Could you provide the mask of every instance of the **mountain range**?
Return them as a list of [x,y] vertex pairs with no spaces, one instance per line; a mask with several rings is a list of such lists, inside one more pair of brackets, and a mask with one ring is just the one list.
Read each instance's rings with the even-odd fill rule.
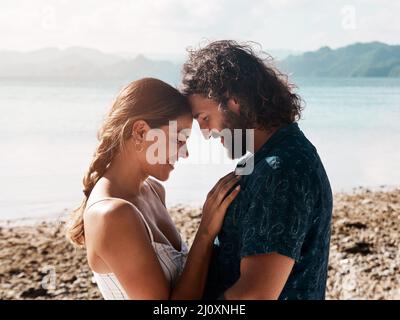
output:
[[95,49],[79,47],[71,47],[66,49],[50,48],[46,48],[30,52],[0,51],[0,78],[13,79],[22,79],[71,80],[105,81],[122,80],[129,81],[133,79],[146,76],[159,78],[172,83],[178,83],[180,76],[180,66],[169,61],[155,60],[151,60],[142,55],[138,55],[132,58],[124,57],[114,54],[104,53]]
[[296,76],[309,77],[400,77],[400,45],[390,45],[378,42],[371,42],[369,43],[357,43],[337,49],[332,49],[328,47],[323,47],[316,51],[304,53],[296,56],[292,55],[283,60],[280,64],[281,69]]
[[[178,84],[180,80],[181,63],[175,63],[165,60],[150,59],[142,55],[131,57],[114,54],[105,53],[95,49],[79,47],[71,47],[66,49],[46,48],[30,52],[0,51],[0,79],[22,79],[71,80],[86,80],[90,81],[107,80],[116,80],[129,81],[136,78],[147,76],[156,77],[173,84]],[[328,47],[323,47],[318,50],[295,55],[290,55],[276,62],[280,69],[295,76],[306,77],[400,77],[400,45],[390,45],[378,42],[357,43],[336,49],[332,49]]]

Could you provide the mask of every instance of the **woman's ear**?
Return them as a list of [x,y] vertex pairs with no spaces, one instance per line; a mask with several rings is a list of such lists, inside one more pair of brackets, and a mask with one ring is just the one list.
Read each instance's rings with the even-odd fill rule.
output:
[[150,128],[146,121],[142,120],[138,120],[134,122],[132,126],[132,135],[137,142],[142,142],[145,140],[145,136],[146,134],[150,129]]

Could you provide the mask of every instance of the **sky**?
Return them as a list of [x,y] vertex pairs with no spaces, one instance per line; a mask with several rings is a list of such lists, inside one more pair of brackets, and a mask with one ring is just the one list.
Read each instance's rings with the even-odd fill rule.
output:
[[381,41],[391,44],[400,44],[400,0],[339,0],[335,1],[307,0],[256,0],[248,1],[226,0],[87,0],[78,1],[57,0],[0,0],[0,50],[13,50],[28,51],[46,47],[57,47],[82,46],[98,49],[105,52],[136,53],[159,55],[180,55],[189,47],[195,47],[206,41],[227,38],[242,41],[254,41],[260,43],[264,50],[272,50],[283,49],[293,51],[308,51],[317,49],[322,46],[339,47],[355,42]]

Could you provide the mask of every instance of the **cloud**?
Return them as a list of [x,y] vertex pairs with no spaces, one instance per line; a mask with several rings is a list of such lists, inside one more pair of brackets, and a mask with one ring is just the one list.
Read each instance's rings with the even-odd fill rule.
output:
[[[400,9],[400,2],[395,0],[383,0],[379,1],[367,0],[341,0],[333,2],[326,2],[323,7],[318,0],[255,0],[251,1],[205,0],[157,0],[153,1],[137,0],[118,0],[114,1],[100,0],[90,0],[75,2],[63,0],[13,0],[3,0],[0,5],[0,36],[2,40],[0,49],[29,50],[46,46],[68,46],[77,45],[97,48],[106,51],[127,51],[149,53],[182,53],[187,46],[195,45],[202,39],[231,38],[256,41],[263,44],[264,48],[285,48],[295,50],[312,50],[324,45],[336,47],[356,41],[370,41],[377,40],[393,43],[399,40],[400,23],[396,16]],[[343,9],[346,5],[354,8],[356,23],[356,28],[343,28]]]

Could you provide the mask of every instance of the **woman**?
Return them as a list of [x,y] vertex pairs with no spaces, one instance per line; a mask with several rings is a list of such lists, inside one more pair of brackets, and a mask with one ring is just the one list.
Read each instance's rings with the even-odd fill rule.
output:
[[[99,289],[105,299],[200,299],[203,291],[212,249],[212,243],[220,229],[227,208],[239,192],[238,179],[232,172],[220,180],[209,193],[203,208],[202,219],[190,251],[188,251],[170,217],[165,206],[165,190],[153,177],[164,182],[174,168],[174,163],[181,157],[187,157],[186,141],[187,135],[170,133],[168,121],[175,120],[179,133],[192,127],[192,114],[186,100],[176,89],[157,79],[147,78],[133,82],[122,90],[114,103],[99,132],[99,144],[84,180],[84,199],[80,207],[75,211],[68,233],[69,239],[76,245],[86,247],[89,266],[93,270]],[[148,138],[155,129],[164,134],[166,138],[165,147],[166,153],[165,162],[148,161],[153,142]]]

